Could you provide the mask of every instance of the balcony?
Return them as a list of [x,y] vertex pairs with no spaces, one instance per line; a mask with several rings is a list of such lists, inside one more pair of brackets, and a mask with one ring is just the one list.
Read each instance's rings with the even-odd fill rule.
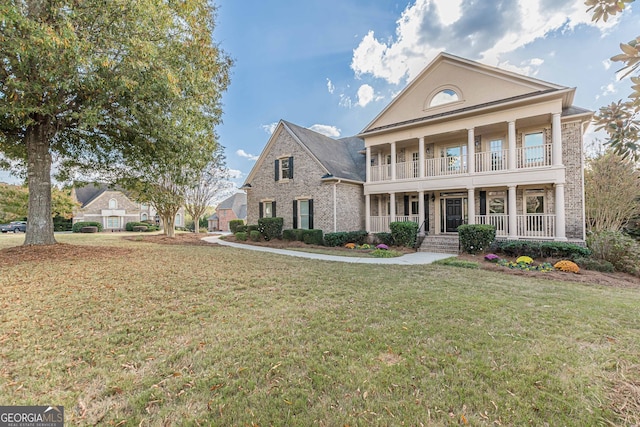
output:
[[[434,178],[459,175],[468,173],[467,155],[432,158],[424,160],[424,178]],[[545,167],[552,165],[552,144],[547,144],[528,147],[520,147],[515,150],[515,169],[521,169]],[[492,151],[475,153],[474,160],[475,173],[480,174],[509,170],[509,150]],[[412,161],[395,163],[396,180],[420,179],[420,161]],[[392,174],[392,169],[390,164],[370,166],[369,182],[389,181],[393,179]]]

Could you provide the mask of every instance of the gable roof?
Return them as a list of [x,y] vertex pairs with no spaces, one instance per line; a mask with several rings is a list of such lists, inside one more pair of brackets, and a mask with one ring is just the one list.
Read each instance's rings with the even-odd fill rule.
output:
[[247,213],[247,197],[246,193],[236,193],[221,202],[216,209],[217,211],[225,209],[229,209],[233,211],[238,219],[246,219]]
[[107,191],[122,191],[120,190],[111,188],[103,183],[95,183],[93,184],[89,184],[79,187],[73,187],[73,192],[74,190],[76,200],[80,203],[82,208],[83,208]]
[[[563,110],[570,109],[576,89],[555,84],[490,66],[442,52],[438,55],[361,131],[360,136],[382,130],[414,124],[462,114],[472,114],[480,110],[503,107],[510,104],[550,99],[562,99]],[[432,106],[428,102],[439,92],[447,89],[452,90],[461,97],[458,101]]]

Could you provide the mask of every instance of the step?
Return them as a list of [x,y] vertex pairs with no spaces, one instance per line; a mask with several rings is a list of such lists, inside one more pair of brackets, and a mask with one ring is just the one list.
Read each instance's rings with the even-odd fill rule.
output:
[[459,250],[459,245],[458,236],[451,236],[433,235],[431,236],[426,236],[423,241],[418,251],[423,252],[448,253],[457,254]]

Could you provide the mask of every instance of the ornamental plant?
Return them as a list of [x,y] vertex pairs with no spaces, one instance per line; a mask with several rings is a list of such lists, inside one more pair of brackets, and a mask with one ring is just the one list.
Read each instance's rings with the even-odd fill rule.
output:
[[388,250],[390,248],[385,244],[381,243],[376,246],[376,249],[384,250]]
[[356,245],[353,243],[347,243],[346,245],[345,243],[345,248],[350,249],[355,249]]
[[579,266],[575,263],[571,261],[567,260],[562,260],[557,262],[554,266],[555,269],[560,270],[566,272],[578,273],[580,269],[579,270]]
[[516,259],[516,263],[532,264],[533,263],[533,259],[531,257],[527,256],[521,256]]
[[492,253],[485,255],[484,259],[490,262],[494,262],[495,263],[499,261],[500,259],[500,257],[499,256]]

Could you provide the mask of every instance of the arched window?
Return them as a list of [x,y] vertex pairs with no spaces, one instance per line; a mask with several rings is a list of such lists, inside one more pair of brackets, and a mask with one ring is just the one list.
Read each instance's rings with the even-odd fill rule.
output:
[[112,198],[112,199],[109,200],[109,209],[117,209],[117,200]]
[[182,219],[181,214],[176,214],[175,221],[175,225],[177,226],[181,226],[182,224]]
[[444,89],[435,94],[431,99],[430,104],[429,102],[429,107],[434,107],[453,102],[459,101],[460,98],[456,92],[452,89]]
[[147,213],[142,213],[141,218],[142,221],[144,221],[148,219],[148,217]]

